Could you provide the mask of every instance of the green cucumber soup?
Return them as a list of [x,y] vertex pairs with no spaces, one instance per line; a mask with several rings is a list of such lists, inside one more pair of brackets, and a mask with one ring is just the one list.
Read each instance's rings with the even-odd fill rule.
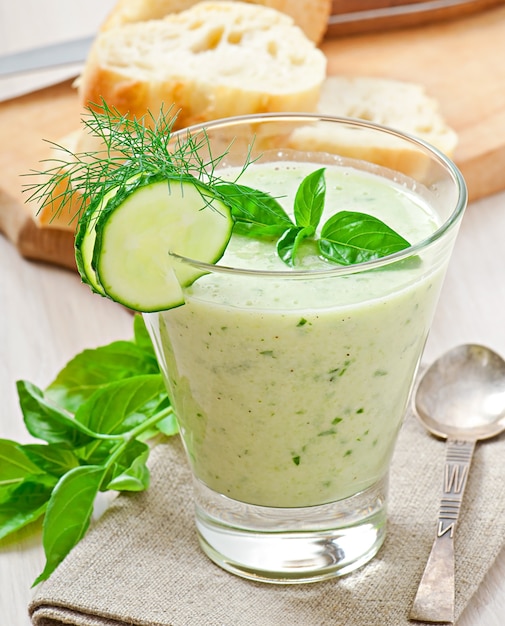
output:
[[[195,477],[213,490],[241,502],[270,507],[302,507],[334,502],[365,490],[386,475],[395,442],[406,407],[412,381],[427,335],[447,260],[425,262],[424,251],[398,262],[363,271],[359,266],[344,268],[319,258],[313,243],[303,242],[294,272],[276,256],[275,242],[234,235],[217,267],[185,290],[185,305],[147,317]],[[328,164],[326,171],[326,207],[322,222],[338,210],[360,211],[378,217],[414,245],[432,235],[440,224],[426,201],[406,184],[346,165]],[[291,215],[294,195],[301,180],[321,163],[281,161],[250,165],[239,182],[271,193]]]

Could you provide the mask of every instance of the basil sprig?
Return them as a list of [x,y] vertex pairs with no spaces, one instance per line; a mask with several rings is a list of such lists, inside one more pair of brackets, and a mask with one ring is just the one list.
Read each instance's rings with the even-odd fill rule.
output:
[[0,438],[0,539],[43,517],[43,543],[46,559],[45,567],[34,584],[46,579],[88,530],[96,494],[105,491],[142,491],[149,486],[149,471],[146,465],[150,449],[147,440],[159,434],[172,435],[177,432],[177,425],[149,337],[141,316],[134,317],[134,338],[130,341],[117,341],[105,346],[81,352],[60,371],[53,382],[44,391],[28,381],[18,381],[17,389],[25,426],[32,436],[43,443],[23,444]]
[[291,268],[295,265],[300,246],[305,239],[311,239],[316,241],[319,254],[325,259],[333,263],[347,266],[377,259],[410,247],[410,243],[381,220],[365,213],[352,211],[341,211],[330,217],[322,227],[318,237],[317,231],[324,209],[326,193],[325,168],[321,168],[306,176],[299,185],[294,199],[293,222],[276,199],[266,193],[242,185],[221,183],[215,186],[223,201],[230,206],[235,223],[234,233],[256,238],[276,238],[276,248],[279,258]]

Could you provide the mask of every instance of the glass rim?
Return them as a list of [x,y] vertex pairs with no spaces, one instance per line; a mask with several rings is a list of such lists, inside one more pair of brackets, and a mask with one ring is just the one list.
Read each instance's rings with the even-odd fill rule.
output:
[[427,141],[405,132],[383,125],[356,118],[326,115],[315,113],[281,112],[250,114],[228,117],[197,124],[175,131],[171,134],[170,141],[185,135],[248,123],[267,121],[312,122],[328,122],[376,131],[400,139],[417,147],[437,162],[448,173],[458,192],[454,209],[441,225],[427,237],[401,251],[379,258],[352,265],[337,265],[327,268],[271,270],[238,267],[219,264],[219,260],[214,264],[201,261],[172,252],[168,253],[174,258],[208,273],[240,274],[257,276],[290,277],[296,278],[314,276],[348,275],[380,268],[417,255],[422,251],[438,241],[456,225],[466,208],[468,200],[468,193],[465,180],[460,170],[453,160]]

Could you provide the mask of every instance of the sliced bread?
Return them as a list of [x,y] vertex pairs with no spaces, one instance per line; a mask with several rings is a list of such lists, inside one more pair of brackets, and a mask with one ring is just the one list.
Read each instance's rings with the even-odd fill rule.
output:
[[317,110],[322,114],[357,118],[393,128],[415,136],[426,141],[440,150],[448,156],[453,156],[458,139],[456,132],[450,128],[441,114],[439,101],[427,94],[424,86],[416,83],[377,77],[355,77],[331,76],[326,79],[323,85]]
[[[438,103],[434,98],[428,96],[421,85],[382,78],[361,78],[329,77],[324,84],[318,110],[322,115],[359,119],[381,125],[421,139],[452,157],[457,141],[457,135],[446,123],[440,113]],[[428,156],[412,144],[407,144],[393,133],[381,135],[364,127],[360,129],[337,125],[333,130],[329,130],[327,125],[316,123],[296,128],[290,138],[290,146],[297,150],[335,154],[352,159],[366,160],[377,165],[421,180],[430,176]]]
[[92,47],[78,84],[81,104],[100,103],[102,98],[112,107],[116,107],[121,113],[139,117],[144,116],[148,110],[157,114],[162,103],[168,108],[173,105],[173,111],[179,111],[176,127],[180,128],[204,121],[241,114],[277,111],[315,111],[326,72],[326,58],[293,22],[287,15],[266,7],[240,2],[217,2],[202,2],[181,13],[170,15],[163,19],[129,24],[99,33]]

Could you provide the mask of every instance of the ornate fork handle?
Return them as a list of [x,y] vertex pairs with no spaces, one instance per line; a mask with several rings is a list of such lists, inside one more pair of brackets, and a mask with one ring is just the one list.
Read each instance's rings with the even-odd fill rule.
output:
[[410,620],[438,623],[454,623],[454,600],[455,578],[454,555],[454,536],[476,441],[463,441],[448,439],[444,472],[444,478],[437,527],[437,533],[409,616]]

